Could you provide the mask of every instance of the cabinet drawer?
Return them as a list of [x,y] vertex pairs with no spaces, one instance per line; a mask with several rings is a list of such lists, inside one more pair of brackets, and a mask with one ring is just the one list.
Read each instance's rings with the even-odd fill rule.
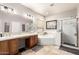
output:
[[10,54],[16,54],[18,51],[18,46],[19,48],[18,41],[19,43],[18,39],[13,39],[9,41],[9,50]]
[[35,42],[35,39],[33,35],[30,39],[30,46],[34,46]]

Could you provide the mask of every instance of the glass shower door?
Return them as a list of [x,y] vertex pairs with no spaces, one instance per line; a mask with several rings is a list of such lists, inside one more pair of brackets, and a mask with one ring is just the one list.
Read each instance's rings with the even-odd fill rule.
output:
[[70,20],[63,20],[62,23],[62,44],[65,44],[73,46],[77,46],[77,20],[76,19],[72,19]]

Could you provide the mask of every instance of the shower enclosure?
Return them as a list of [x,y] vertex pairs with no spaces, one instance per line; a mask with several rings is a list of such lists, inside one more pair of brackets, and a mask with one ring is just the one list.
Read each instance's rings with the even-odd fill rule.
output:
[[61,24],[62,22],[62,32],[61,36],[62,40],[61,38],[61,44],[64,45],[62,44],[73,46],[78,47],[78,43],[79,45],[78,40],[79,42],[78,37],[78,19],[74,18],[72,19],[68,19],[62,20]]

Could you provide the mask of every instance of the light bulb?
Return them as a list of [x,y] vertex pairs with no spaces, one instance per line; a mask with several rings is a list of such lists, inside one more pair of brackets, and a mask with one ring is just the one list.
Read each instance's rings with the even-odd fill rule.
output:
[[14,14],[18,14],[17,13],[14,9],[13,12]]
[[11,13],[13,11],[11,9],[7,9],[9,10],[7,11]]
[[1,10],[5,11],[3,10],[5,10],[3,6],[1,6]]

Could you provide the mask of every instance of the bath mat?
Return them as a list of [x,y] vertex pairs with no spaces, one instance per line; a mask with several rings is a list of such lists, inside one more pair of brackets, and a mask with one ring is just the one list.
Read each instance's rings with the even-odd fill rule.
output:
[[36,52],[43,48],[45,46],[35,46],[35,47],[31,49]]

